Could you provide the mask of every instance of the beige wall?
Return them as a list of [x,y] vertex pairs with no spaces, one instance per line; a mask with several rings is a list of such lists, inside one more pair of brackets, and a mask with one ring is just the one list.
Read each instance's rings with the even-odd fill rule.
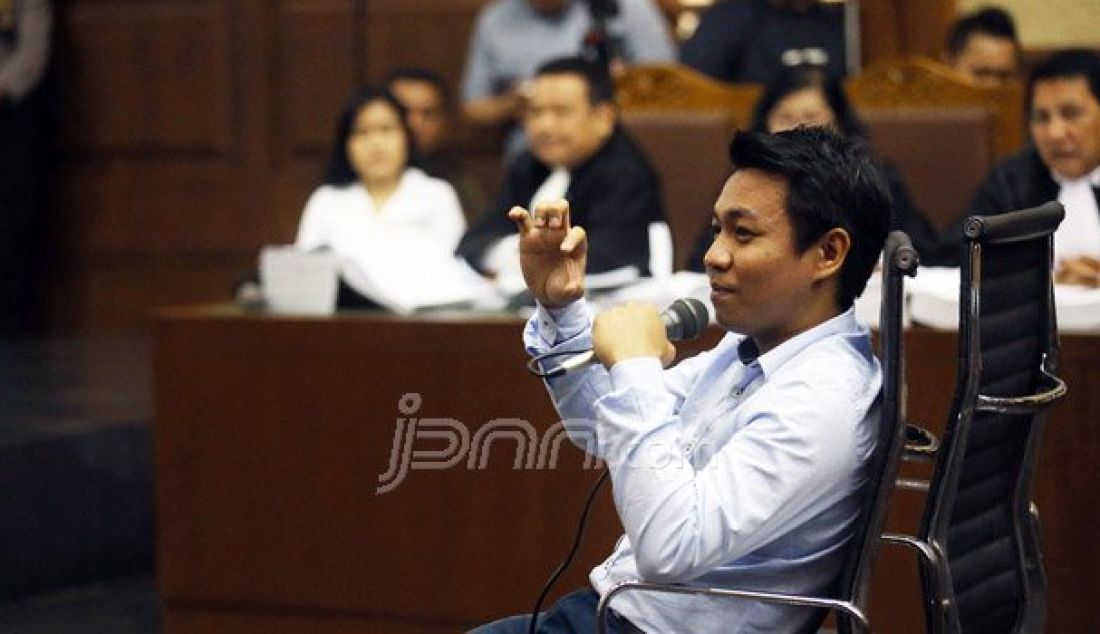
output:
[[1031,49],[1060,48],[1071,46],[1100,47],[1100,0],[958,0],[959,13],[964,13],[985,5],[994,4],[1003,7],[1014,16],[1024,47]]

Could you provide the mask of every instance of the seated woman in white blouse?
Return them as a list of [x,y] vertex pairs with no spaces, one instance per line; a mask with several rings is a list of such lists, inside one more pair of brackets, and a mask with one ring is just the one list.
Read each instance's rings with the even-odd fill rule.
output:
[[[352,96],[341,115],[324,182],[309,198],[299,225],[296,246],[304,250],[331,248],[340,259],[355,261],[374,275],[392,258],[379,258],[380,253],[399,253],[412,259],[419,255],[435,258],[452,254],[465,229],[464,215],[453,187],[446,181],[430,177],[412,164],[413,140],[406,118],[405,110],[392,94],[381,88],[367,88]],[[346,301],[346,289],[341,289],[341,305],[358,303]]]

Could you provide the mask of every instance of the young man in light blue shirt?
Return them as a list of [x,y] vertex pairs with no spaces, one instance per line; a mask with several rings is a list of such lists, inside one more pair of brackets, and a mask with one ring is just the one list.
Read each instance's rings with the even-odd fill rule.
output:
[[[524,335],[531,354],[592,348],[601,363],[548,381],[548,389],[574,441],[608,463],[617,511],[626,532],[611,557],[590,572],[592,587],[566,596],[540,617],[539,632],[594,631],[594,609],[600,595],[622,581],[674,582],[798,593],[826,593],[838,574],[859,508],[865,465],[875,445],[881,373],[867,331],[855,323],[852,306],[876,264],[888,230],[890,201],[881,173],[864,149],[822,128],[802,128],[774,135],[739,133],[730,146],[734,169],[714,207],[715,239],[705,258],[718,323],[730,332],[713,349],[667,369],[675,353],[655,306],[630,303],[591,317],[583,299],[586,235],[582,227],[570,226],[568,203],[561,201],[539,205],[532,213],[517,207],[508,214],[519,227],[524,277],[539,306]],[[611,601],[613,632],[792,632],[801,630],[814,615],[806,609],[690,596],[630,593]],[[483,627],[479,632],[525,632],[529,617],[513,617]]]

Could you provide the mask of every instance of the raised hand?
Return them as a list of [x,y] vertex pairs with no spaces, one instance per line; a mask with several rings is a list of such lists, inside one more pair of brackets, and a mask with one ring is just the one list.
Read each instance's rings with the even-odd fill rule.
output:
[[571,227],[568,202],[564,200],[539,203],[532,214],[521,207],[513,207],[509,212],[509,217],[518,227],[520,238],[520,262],[526,284],[533,297],[542,305],[551,308],[561,307],[583,296],[587,246],[586,235],[582,227]]

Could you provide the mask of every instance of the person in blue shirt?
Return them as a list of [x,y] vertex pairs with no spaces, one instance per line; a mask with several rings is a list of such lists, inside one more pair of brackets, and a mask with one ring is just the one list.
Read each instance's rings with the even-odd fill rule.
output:
[[[572,226],[566,201],[543,202],[531,212],[517,206],[508,215],[519,226],[522,272],[538,306],[524,332],[530,355],[593,349],[600,363],[548,380],[546,385],[574,443],[607,462],[616,510],[626,532],[609,558],[590,572],[591,587],[567,595],[539,617],[539,633],[594,631],[594,610],[600,595],[624,581],[673,582],[794,593],[826,593],[839,573],[866,482],[865,465],[875,446],[881,373],[867,331],[855,323],[852,307],[877,262],[888,231],[889,191],[877,163],[858,145],[821,126],[771,135],[742,131],[731,142],[732,171],[713,209],[714,240],[705,257],[716,321],[729,333],[712,349],[669,368],[675,353],[655,306],[629,303],[591,317],[583,296],[587,235],[582,227]],[[631,593],[612,600],[612,632],[800,632],[815,615],[807,609],[691,596]],[[526,631],[530,616],[516,616],[475,629],[479,634]]]
[[[505,165],[526,147],[519,123],[529,95],[530,80],[540,66],[556,58],[581,55],[585,52],[595,24],[592,0],[494,0],[485,4],[476,21],[468,49],[460,92],[463,115],[478,127],[511,129],[506,148]],[[654,0],[622,0],[612,3],[605,1],[604,5],[613,4],[615,9],[606,20],[606,35],[612,45],[611,71],[632,64],[675,61],[676,51],[667,24]]]

